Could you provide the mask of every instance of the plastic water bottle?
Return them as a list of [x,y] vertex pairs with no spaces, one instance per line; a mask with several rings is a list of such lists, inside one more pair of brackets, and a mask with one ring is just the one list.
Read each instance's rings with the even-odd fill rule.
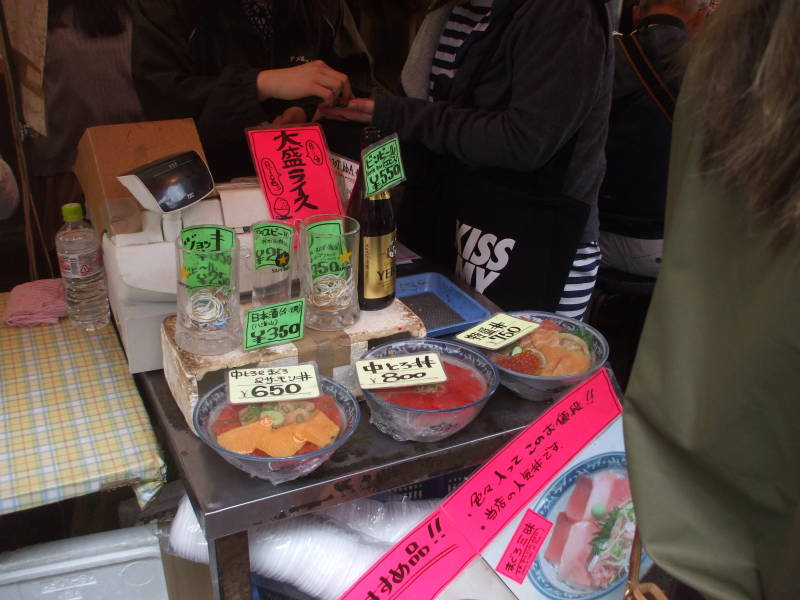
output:
[[81,204],[69,203],[62,206],[62,213],[65,223],[57,232],[55,243],[62,278],[64,282],[65,294],[69,318],[74,326],[85,331],[93,331],[109,324],[109,307],[99,234],[84,218]]

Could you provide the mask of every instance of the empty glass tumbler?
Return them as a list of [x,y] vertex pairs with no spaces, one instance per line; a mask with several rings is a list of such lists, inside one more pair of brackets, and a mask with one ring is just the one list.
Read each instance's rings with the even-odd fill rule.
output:
[[294,257],[295,228],[284,221],[263,221],[252,225],[252,254],[251,263],[253,271],[252,282],[252,296],[254,305],[265,305],[288,300],[291,296],[291,292]]
[[313,329],[325,331],[341,330],[355,323],[359,317],[357,286],[358,268],[359,224],[355,219],[335,214],[321,214],[309,217],[301,221],[299,229],[299,271],[301,291],[306,301],[305,325]]
[[183,350],[201,355],[218,355],[242,347],[242,331],[239,307],[239,246],[234,230],[220,225],[199,225],[183,229],[176,240],[177,290],[176,342]]

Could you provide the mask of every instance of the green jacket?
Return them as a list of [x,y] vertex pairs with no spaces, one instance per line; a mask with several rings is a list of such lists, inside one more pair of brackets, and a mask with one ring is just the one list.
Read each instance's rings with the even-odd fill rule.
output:
[[800,372],[800,235],[780,249],[770,245],[769,227],[748,218],[742,191],[724,187],[715,177],[699,172],[702,125],[699,112],[703,91],[689,75],[680,96],[673,133],[663,262],[626,395],[625,435],[634,499],[644,544],[656,563],[712,600],[800,599],[800,396],[796,378]]

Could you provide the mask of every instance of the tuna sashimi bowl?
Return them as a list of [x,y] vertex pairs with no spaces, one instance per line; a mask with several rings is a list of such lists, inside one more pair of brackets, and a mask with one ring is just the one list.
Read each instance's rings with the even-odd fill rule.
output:
[[[635,530],[635,516],[627,473],[626,456],[621,452],[611,452],[598,455],[580,463],[559,477],[542,496],[535,510],[552,522],[553,526],[528,576],[530,583],[546,597],[555,600],[611,600],[623,597],[631,546]],[[644,570],[649,566],[649,561],[645,555],[642,564]]]

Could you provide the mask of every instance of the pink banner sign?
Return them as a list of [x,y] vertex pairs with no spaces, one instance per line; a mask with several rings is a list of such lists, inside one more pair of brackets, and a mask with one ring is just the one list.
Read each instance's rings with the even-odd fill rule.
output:
[[459,487],[433,514],[386,554],[355,584],[342,596],[340,600],[382,600],[432,598],[458,574],[581,450],[623,411],[605,370],[601,370],[569,393],[524,430]]
[[464,483],[443,503],[442,508],[458,525],[461,530],[469,533],[471,541],[480,552],[506,525],[517,514],[600,432],[622,411],[607,374],[602,371],[579,385],[529,426]]
[[272,218],[292,223],[314,214],[343,214],[342,206],[337,184],[323,133],[318,124],[248,130],[247,134],[256,171]]
[[518,583],[522,584],[553,524],[542,516],[528,509],[516,530],[500,561],[496,567],[496,571],[512,579]]
[[461,532],[441,511],[436,510],[376,563],[360,580],[343,595],[342,599],[355,600],[418,600],[422,598],[434,598],[477,554]]

